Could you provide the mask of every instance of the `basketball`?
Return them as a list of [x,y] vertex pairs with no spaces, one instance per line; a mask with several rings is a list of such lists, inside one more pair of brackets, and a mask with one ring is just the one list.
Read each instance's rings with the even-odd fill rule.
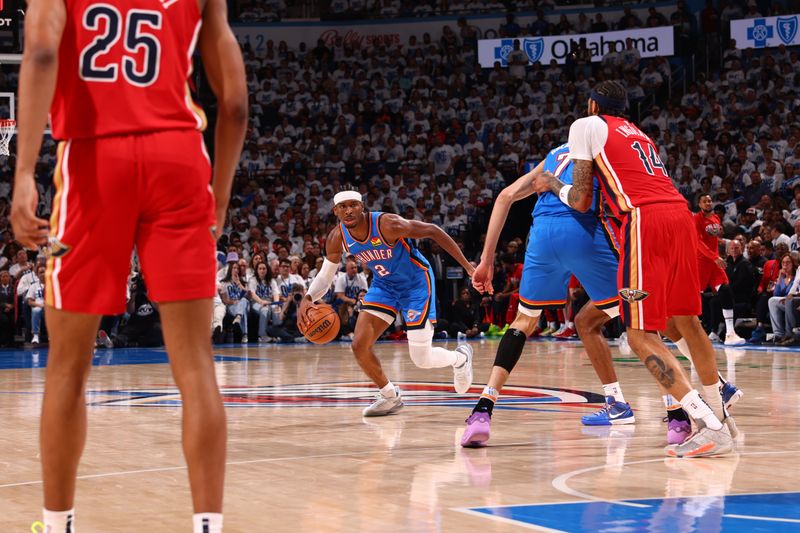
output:
[[309,326],[304,332],[301,328],[301,333],[310,341],[317,344],[325,344],[333,340],[338,335],[340,328],[340,320],[338,315],[330,305],[326,304],[319,304],[318,309],[311,308],[306,312],[309,319]]

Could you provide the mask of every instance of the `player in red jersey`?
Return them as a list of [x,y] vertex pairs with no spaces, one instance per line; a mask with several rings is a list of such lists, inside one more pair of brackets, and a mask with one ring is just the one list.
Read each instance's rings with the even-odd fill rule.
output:
[[[697,421],[698,431],[683,443],[669,445],[666,450],[667,455],[697,457],[731,452],[733,445],[731,430],[736,427],[725,412],[718,386],[718,377],[714,350],[697,317],[701,310],[697,268],[697,238],[686,202],[674,187],[651,139],[633,124],[621,117],[627,104],[626,90],[619,82],[607,81],[594,86],[588,104],[588,116],[574,122],[570,128],[569,141],[570,157],[574,160],[573,185],[566,185],[549,173],[537,177],[534,187],[538,192],[550,191],[558,194],[564,203],[580,211],[587,211],[592,201],[592,175],[597,175],[609,207],[623,223],[622,232],[623,247],[618,272],[618,286],[621,299],[621,316],[628,329],[628,343],[666,392],[678,399],[686,411]],[[658,332],[666,329],[669,317],[695,355],[694,360],[711,408],[691,386],[685,373],[675,357],[662,342]]]
[[[223,226],[233,175],[239,159],[247,124],[247,93],[242,56],[228,24],[225,0],[31,0],[25,22],[25,46],[19,80],[19,134],[12,217],[16,238],[29,249],[51,242],[46,283],[46,316],[50,343],[40,437],[44,486],[45,532],[54,533],[74,532],[73,509],[76,472],[86,438],[85,388],[100,316],[123,312],[131,253],[135,245],[152,300],[158,303],[173,375],[183,400],[183,443],[195,511],[194,532],[221,532],[226,438],[225,414],[216,381],[209,335],[215,286],[215,239]],[[215,160],[213,170],[200,133],[206,122],[202,110],[192,102],[187,83],[194,48],[198,42],[210,84],[219,99]],[[61,140],[55,174],[56,192],[50,223],[34,215],[38,201],[33,172],[50,108],[54,137]]]
[[724,344],[730,346],[744,344],[746,341],[737,335],[734,330],[734,303],[733,294],[728,282],[728,278],[725,270],[726,266],[725,260],[719,256],[719,237],[723,231],[720,219],[712,210],[712,201],[710,195],[702,195],[698,203],[700,210],[693,216],[698,237],[698,261],[699,279],[701,291],[709,287],[719,294],[722,311],[726,327],[726,334]]

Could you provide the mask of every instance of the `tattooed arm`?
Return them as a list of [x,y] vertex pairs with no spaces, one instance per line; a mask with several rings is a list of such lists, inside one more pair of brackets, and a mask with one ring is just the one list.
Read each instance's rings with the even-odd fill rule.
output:
[[[579,160],[573,160],[573,181],[572,186],[568,191],[565,204],[566,203],[572,208],[581,212],[587,212],[591,206],[593,194],[593,165],[592,161]],[[534,177],[533,187],[535,191],[539,193],[546,192],[551,192],[557,196],[561,196],[561,191],[566,185],[554,175],[548,172],[543,172]],[[562,202],[566,199],[562,198]]]

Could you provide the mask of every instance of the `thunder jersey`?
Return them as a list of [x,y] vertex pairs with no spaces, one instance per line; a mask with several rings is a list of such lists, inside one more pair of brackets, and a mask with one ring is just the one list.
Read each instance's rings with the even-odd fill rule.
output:
[[[557,195],[551,192],[540,193],[533,210],[532,215],[535,219],[540,216],[547,216],[594,217],[598,215],[599,209],[597,192],[598,188],[597,180],[593,179],[593,197],[592,206],[585,214],[575,210],[564,204]],[[572,161],[569,157],[569,151],[567,143],[550,150],[544,161],[543,170],[552,173],[564,183],[569,184],[573,183],[572,171],[573,167]]]
[[374,273],[373,284],[387,288],[404,289],[424,288],[426,281],[425,272],[431,268],[428,262],[408,239],[399,239],[393,246],[389,246],[381,234],[379,225],[382,212],[370,212],[369,217],[369,231],[366,240],[360,241],[352,236],[344,225],[340,224],[344,246],[346,252],[351,253]]
[[52,134],[59,139],[87,138],[176,129],[204,129],[207,121],[203,112],[192,100],[187,82],[192,67],[191,60],[202,22],[197,0],[66,0],[67,19],[60,45],[57,87],[51,109]]
[[676,203],[686,207],[686,201],[675,188],[652,140],[636,126],[624,118],[605,115],[597,115],[576,120],[570,128],[570,144],[571,158],[583,160],[593,160],[595,170],[608,204],[613,213],[620,218],[637,208],[652,204]]

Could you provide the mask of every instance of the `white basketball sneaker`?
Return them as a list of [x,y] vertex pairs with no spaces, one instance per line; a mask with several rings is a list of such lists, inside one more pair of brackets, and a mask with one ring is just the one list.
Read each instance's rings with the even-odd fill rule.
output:
[[367,417],[386,416],[394,413],[400,410],[403,406],[403,404],[399,387],[395,387],[396,396],[391,398],[385,398],[379,391],[374,402],[363,410],[362,416]]
[[737,346],[745,344],[746,340],[737,335],[735,332],[732,331],[727,333],[726,334],[724,342],[724,345],[729,346]]
[[466,360],[459,366],[453,366],[454,380],[454,388],[457,393],[464,394],[468,392],[473,382],[473,371],[472,367],[473,351],[472,347],[468,343],[463,343],[458,345],[455,351],[462,353],[466,356]]

